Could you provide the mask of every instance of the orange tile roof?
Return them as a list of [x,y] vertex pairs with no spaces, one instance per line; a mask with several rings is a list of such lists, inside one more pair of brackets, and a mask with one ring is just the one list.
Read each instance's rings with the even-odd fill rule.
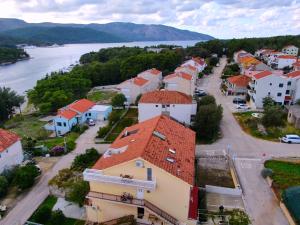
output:
[[205,64],[205,60],[202,58],[198,57],[194,57],[191,59],[200,65],[204,65]]
[[153,68],[147,71],[149,71],[149,72],[155,75],[158,75],[162,72],[156,69],[157,68]]
[[0,152],[2,152],[6,150],[9,147],[15,143],[19,140],[20,140],[20,137],[16,134],[10,131],[6,130],[0,128]]
[[160,90],[161,91],[157,90],[158,91],[154,91],[143,94],[139,102],[140,103],[151,103],[170,104],[192,104],[192,97],[180,92],[176,91]]
[[254,75],[252,76],[256,79],[260,79],[273,74],[272,73],[271,71],[263,71]]
[[289,55],[281,55],[276,58],[287,59],[293,59],[297,60],[297,57]]
[[148,81],[149,80],[140,77],[136,77],[132,79],[134,80],[133,81],[135,85],[141,86],[145,85]]
[[171,74],[164,77],[164,79],[170,79],[175,77],[179,77],[187,80],[192,80],[192,75],[182,72],[177,72],[172,74]]
[[183,67],[187,67],[192,70],[195,71],[197,70],[197,68],[193,66],[188,64],[188,65],[183,66]]
[[298,62],[293,63],[293,66],[299,67],[300,65],[300,61],[296,61]]
[[69,120],[75,117],[77,114],[75,111],[67,109],[63,110],[65,109],[61,109],[61,111],[60,109],[57,115],[65,118]]
[[[101,170],[107,168],[139,158],[141,158],[192,185],[194,184],[194,178],[195,172],[194,168],[195,152],[195,132],[184,126],[178,123],[166,116],[161,115],[124,129],[115,141],[111,144],[110,149],[126,148],[126,150],[118,154],[113,154],[107,157],[103,156],[99,159],[93,167],[93,169],[97,169]],[[161,138],[154,134],[157,132],[165,138]],[[129,133],[132,132],[134,133],[124,137],[125,132]]]
[[289,73],[286,75],[286,76],[290,78],[294,78],[300,76],[300,71],[294,71]]
[[234,76],[227,79],[228,81],[229,82],[236,85],[236,86],[241,87],[247,87],[249,82],[251,81],[251,78],[247,76],[243,75],[236,75],[238,76]]
[[77,112],[83,113],[87,111],[93,106],[95,105],[95,103],[87,99],[81,99],[79,100],[74,102],[67,106],[67,108],[68,108],[72,110],[79,111]]

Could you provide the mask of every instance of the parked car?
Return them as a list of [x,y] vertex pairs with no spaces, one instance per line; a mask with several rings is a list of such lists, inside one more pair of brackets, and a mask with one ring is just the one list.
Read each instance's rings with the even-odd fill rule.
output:
[[90,126],[95,126],[96,124],[94,120],[90,119],[87,121],[87,124]]
[[237,98],[239,97],[235,98],[234,97],[233,102],[235,104],[246,104],[246,100],[241,98]]
[[195,95],[199,97],[205,96],[208,94],[203,90],[195,90]]
[[281,139],[282,142],[291,144],[292,143],[296,144],[300,144],[300,137],[299,135],[289,134],[291,135],[286,135],[283,137]]
[[238,104],[236,107],[238,109],[240,109],[247,110],[252,108],[246,104]]

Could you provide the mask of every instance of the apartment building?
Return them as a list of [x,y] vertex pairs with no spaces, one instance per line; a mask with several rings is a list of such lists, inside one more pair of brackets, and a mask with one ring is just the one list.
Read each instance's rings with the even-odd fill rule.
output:
[[249,83],[250,90],[248,92],[251,98],[251,104],[257,108],[263,108],[263,99],[266,97],[271,97],[277,104],[284,105],[289,105],[297,101],[300,97],[300,71],[295,71],[285,75],[276,71],[262,71],[264,72],[257,73],[253,75],[251,80]]
[[177,91],[161,90],[150,92],[143,94],[139,102],[138,107],[138,118],[140,123],[148,119],[155,117],[159,115],[166,115],[178,121],[178,122],[190,125],[194,118],[196,114],[197,109],[197,105],[196,101],[193,101],[192,97],[183,93]]
[[186,73],[192,75],[192,76],[195,82],[197,80],[199,72],[198,74],[198,72],[196,67],[189,65],[184,65],[186,66],[181,65],[183,66],[178,67],[175,69],[175,73],[179,73],[181,72]]
[[91,169],[86,169],[83,174],[84,180],[88,181],[90,185],[90,191],[86,197],[87,221],[99,223],[108,221],[119,218],[124,216],[133,215],[139,224],[152,224],[156,225],[173,224],[177,225],[182,224],[193,225],[197,225],[198,188],[194,187],[194,183],[195,171],[194,167],[195,153],[195,132],[169,118],[169,117],[161,115],[124,129],[114,142],[110,146],[104,154]]
[[284,47],[283,46],[282,52],[288,55],[297,56],[298,56],[298,54],[299,48],[293,45],[288,45]]
[[198,57],[193,57],[192,59],[188,60],[181,65],[184,66],[188,66],[188,65],[192,66],[196,68],[198,73],[203,71],[204,69],[207,65],[205,61],[205,59]]
[[187,95],[189,95],[193,96],[195,89],[195,81],[192,75],[182,72],[175,72],[175,73],[165,76],[163,81],[165,85],[165,88],[166,90],[177,91],[184,93]]
[[148,88],[154,89],[158,89],[162,82],[162,72],[156,69],[157,68],[153,68],[142,72],[137,75],[137,77],[143,78],[150,81],[150,87]]
[[283,69],[285,67],[292,67],[294,63],[298,62],[297,61],[297,57],[290,55],[280,55],[274,60],[273,64],[275,68],[279,69]]

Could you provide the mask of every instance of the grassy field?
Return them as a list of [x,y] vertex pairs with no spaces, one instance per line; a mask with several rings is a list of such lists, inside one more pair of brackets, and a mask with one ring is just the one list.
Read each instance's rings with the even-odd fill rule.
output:
[[[49,149],[50,149],[56,146],[64,146],[64,137],[57,137],[53,138],[50,138],[45,140],[39,141],[38,140],[37,145],[44,145]],[[80,135],[79,133],[71,132],[66,135],[65,134],[66,142],[66,143],[75,142],[76,140]]]
[[110,91],[94,91],[89,93],[88,92],[87,98],[90,100],[95,102],[110,103],[113,96],[114,97],[117,93],[118,92]]
[[[52,209],[56,203],[57,202],[57,198],[54,196],[48,196],[44,201],[39,207],[37,210],[42,207],[46,206]],[[58,224],[61,225],[84,225],[85,223],[85,221],[75,219],[71,218],[66,218],[65,222],[62,224]],[[34,220],[34,214],[30,217],[29,221],[33,222],[37,222],[35,221]],[[45,223],[45,225],[49,224],[50,223]]]
[[30,137],[37,138],[41,135],[41,132],[45,132],[43,128],[43,127],[46,123],[39,120],[39,117],[34,115],[26,115],[22,116],[16,116],[13,118],[7,121],[4,125],[5,128],[10,130],[16,133],[22,137],[26,137],[26,136]]
[[261,133],[257,128],[257,124],[260,123],[260,119],[256,118],[254,118],[251,114],[254,112],[245,112],[243,113],[234,113],[234,116],[239,123],[243,130],[247,133],[255,137],[271,141],[279,141],[279,138],[287,134],[296,134],[300,135],[300,130],[291,125],[286,122],[286,125],[283,127],[266,128],[267,135]]
[[110,134],[110,135],[104,140],[108,142],[112,142],[115,140],[125,127],[127,127],[137,123],[138,121],[138,110],[136,109],[130,108],[126,114],[119,122],[115,128],[114,128]]
[[271,177],[277,186],[281,191],[285,190],[287,188],[294,186],[299,186],[300,184],[300,163],[282,161],[274,160],[270,160],[265,162],[265,167],[273,170],[273,174]]

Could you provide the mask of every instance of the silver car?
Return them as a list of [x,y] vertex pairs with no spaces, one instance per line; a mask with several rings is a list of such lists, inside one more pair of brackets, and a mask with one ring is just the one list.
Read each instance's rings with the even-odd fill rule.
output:
[[291,144],[292,143],[296,144],[300,144],[300,136],[298,135],[290,134],[292,135],[286,135],[283,137],[281,139],[282,142]]

